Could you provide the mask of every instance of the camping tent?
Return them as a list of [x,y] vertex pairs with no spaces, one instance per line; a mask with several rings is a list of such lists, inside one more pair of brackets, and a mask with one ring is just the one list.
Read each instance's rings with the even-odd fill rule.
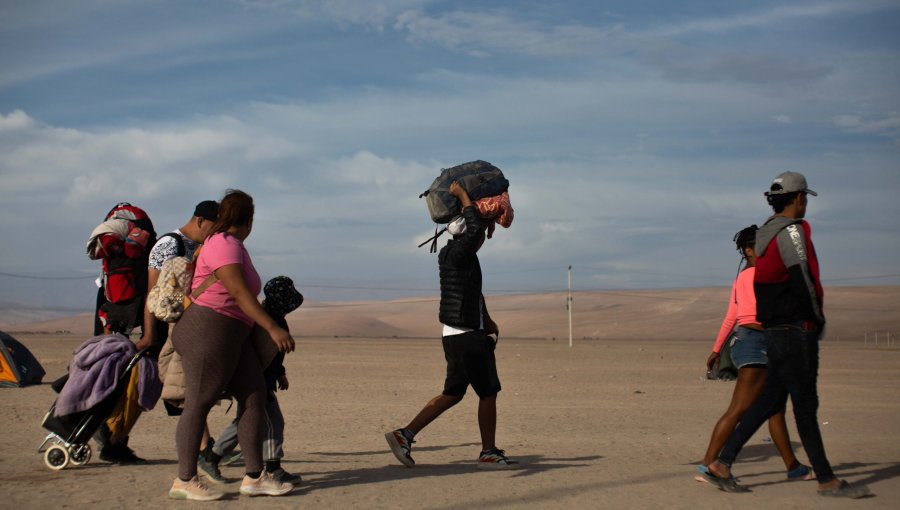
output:
[[28,349],[14,338],[4,332],[0,331],[0,386],[15,386],[19,387],[31,384],[40,384],[45,373],[44,369]]

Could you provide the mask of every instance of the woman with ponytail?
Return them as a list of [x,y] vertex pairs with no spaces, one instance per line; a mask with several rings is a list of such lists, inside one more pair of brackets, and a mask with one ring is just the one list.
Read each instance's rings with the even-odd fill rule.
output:
[[[757,226],[753,225],[738,232],[733,239],[742,258],[741,262],[743,266],[733,284],[729,306],[711,353],[707,360],[707,369],[712,370],[718,360],[720,352],[736,325],[737,334],[731,349],[732,359],[739,372],[729,407],[716,424],[702,463],[697,466],[698,474],[694,477],[699,481],[709,481],[708,465],[715,460],[731,434],[746,412],[758,398],[765,383],[767,362],[763,329],[756,319],[756,303],[753,285],[756,259],[755,244]],[[795,456],[791,446],[785,420],[785,409],[769,418],[769,433],[784,462],[789,480],[808,480],[814,478],[810,468],[800,463]],[[741,487],[733,483],[736,491]]]

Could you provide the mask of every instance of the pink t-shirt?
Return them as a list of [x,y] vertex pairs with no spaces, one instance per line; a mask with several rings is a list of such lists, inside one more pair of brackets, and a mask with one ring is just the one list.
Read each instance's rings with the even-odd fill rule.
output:
[[755,267],[749,267],[740,273],[733,284],[731,297],[728,309],[713,348],[713,352],[719,353],[735,325],[757,324],[756,315],[756,300],[753,286]]
[[[242,241],[228,233],[216,233],[209,237],[204,244],[197,261],[192,283],[192,288],[198,288],[216,270],[224,266],[232,264],[241,264],[246,285],[254,296],[258,295],[261,289],[261,280]],[[241,310],[238,304],[229,293],[221,281],[216,281],[201,294],[194,302],[199,305],[209,308],[223,315],[237,319],[253,327],[254,321]]]

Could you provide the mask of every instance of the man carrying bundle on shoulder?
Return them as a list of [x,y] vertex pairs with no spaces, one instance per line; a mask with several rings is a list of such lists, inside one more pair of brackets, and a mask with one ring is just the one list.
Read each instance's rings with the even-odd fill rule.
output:
[[496,399],[501,387],[497,371],[495,355],[496,339],[489,335],[499,336],[499,329],[488,313],[482,293],[482,275],[477,253],[485,240],[487,226],[479,219],[476,208],[465,189],[454,181],[448,191],[458,199],[462,208],[462,215],[449,223],[448,230],[453,237],[438,255],[441,293],[439,318],[443,326],[442,343],[447,363],[446,376],[443,391],[428,402],[406,427],[386,433],[385,437],[395,457],[408,468],[416,465],[411,455],[411,446],[416,435],[444,412],[460,402],[470,384],[479,397],[478,418],[482,447],[477,463],[478,469],[514,469],[519,467],[518,462],[508,457],[496,446],[495,437],[497,418]]

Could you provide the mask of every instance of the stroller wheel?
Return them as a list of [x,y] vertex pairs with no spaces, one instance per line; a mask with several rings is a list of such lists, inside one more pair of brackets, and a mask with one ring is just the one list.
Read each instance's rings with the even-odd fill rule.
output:
[[68,451],[65,447],[58,445],[54,445],[47,449],[44,455],[45,464],[52,470],[60,470],[66,467],[70,459]]
[[83,465],[88,463],[91,458],[92,452],[91,448],[89,444],[81,444],[77,445],[70,447],[69,453],[70,461],[76,465]]

